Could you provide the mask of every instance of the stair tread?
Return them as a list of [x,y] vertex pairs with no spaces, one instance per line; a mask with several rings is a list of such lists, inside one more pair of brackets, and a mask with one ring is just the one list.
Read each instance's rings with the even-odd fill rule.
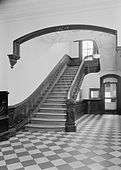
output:
[[62,103],[64,104],[52,102],[46,103],[43,102],[42,106],[43,105],[48,105],[52,106],[50,105],[61,106],[66,106],[66,104]]
[[64,99],[64,102],[67,98],[67,96],[48,96],[47,99]]
[[63,92],[59,91],[58,92],[53,90],[52,92],[51,90],[51,94],[55,93],[56,94],[60,93],[61,94],[67,94],[67,92],[65,92],[61,91]]
[[66,126],[62,125],[46,125],[34,124],[30,123],[24,126],[29,127],[34,127],[47,128],[54,128],[57,127],[55,128],[59,127],[57,128],[62,127],[64,128]]
[[35,114],[42,115],[58,115],[56,116],[66,115],[66,113],[53,113],[45,112],[47,113],[39,112],[35,113],[37,112],[33,113],[33,115],[37,115]]
[[47,110],[49,109],[50,110],[66,110],[66,108],[53,108],[49,107],[47,108],[41,107],[38,109],[42,110],[40,109],[44,110],[42,109]]
[[65,100],[61,99],[63,98],[59,99],[48,98],[44,100],[46,100],[54,101],[54,102],[59,101],[62,102],[60,101],[64,102],[63,101],[65,102]]
[[63,79],[61,79],[57,82],[61,81],[62,82],[69,81],[67,82],[72,82],[74,78],[70,78],[72,79],[66,77]]
[[67,91],[66,93],[61,92],[63,93],[57,92],[52,92],[48,95],[67,95]]
[[53,90],[52,92],[51,90],[51,94],[54,94],[52,93],[57,94],[67,94],[67,92],[65,92],[61,91],[63,92],[59,91],[57,92]]
[[57,121],[55,122],[62,121],[60,122],[65,121],[67,120],[62,118],[63,119],[54,118],[56,119],[51,118],[47,119],[49,118],[41,118],[31,117],[31,120],[36,120],[49,121],[47,122],[52,121]]

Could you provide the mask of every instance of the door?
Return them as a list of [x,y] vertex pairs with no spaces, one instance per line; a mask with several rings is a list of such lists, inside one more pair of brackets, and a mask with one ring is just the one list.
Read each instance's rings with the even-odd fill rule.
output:
[[113,82],[106,82],[104,85],[104,104],[105,110],[109,110],[116,111],[117,109],[117,83]]

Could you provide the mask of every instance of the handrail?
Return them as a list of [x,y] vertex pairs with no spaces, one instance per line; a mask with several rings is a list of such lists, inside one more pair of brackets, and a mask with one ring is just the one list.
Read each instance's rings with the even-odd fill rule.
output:
[[47,92],[48,90],[52,85],[59,75],[61,71],[64,67],[64,66],[68,64],[70,60],[70,56],[66,55],[64,55],[60,61],[56,65],[47,77],[41,84],[28,98],[23,101],[19,103],[8,107],[9,110],[12,110],[13,118],[15,115],[15,117],[20,114],[24,115],[24,117],[28,117],[31,112],[36,108],[39,103],[40,103]]
[[[82,59],[81,65],[80,65],[76,75],[72,83],[68,92],[68,96],[67,99],[75,99],[76,95],[76,93],[78,93],[79,88],[82,82],[85,75],[92,72],[97,72],[99,69],[97,69],[98,65],[99,67],[100,68],[99,59],[94,59],[90,61],[86,60],[86,57],[83,61]],[[91,67],[91,66],[93,62],[93,67]],[[90,70],[86,70],[86,68],[88,69]]]
[[82,68],[84,64],[84,59],[81,63],[81,64],[74,79],[72,83],[68,92],[68,96],[67,99],[71,99],[73,95],[73,91],[75,87],[75,85],[77,81],[80,76],[80,72],[82,71]]
[[65,130],[67,132],[74,132],[76,131],[76,127],[75,123],[77,111],[76,106],[76,99],[78,94],[83,80],[85,75],[92,72],[98,72],[100,69],[100,64],[99,59],[93,59],[92,61],[84,60],[82,61],[81,65],[80,65],[76,75],[70,87],[67,98],[66,105],[67,109],[66,113],[66,117]]

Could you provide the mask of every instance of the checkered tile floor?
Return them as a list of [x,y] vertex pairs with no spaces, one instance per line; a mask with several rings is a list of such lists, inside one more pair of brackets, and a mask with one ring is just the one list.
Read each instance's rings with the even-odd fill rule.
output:
[[84,115],[78,123],[79,123],[77,130],[78,131],[74,133],[58,132],[42,132],[44,131],[36,132],[25,131],[23,132],[18,132],[15,137],[12,137],[7,141],[0,142],[0,170],[11,170],[15,169],[20,170],[38,170],[42,169],[47,170],[121,170],[121,116],[115,115]]

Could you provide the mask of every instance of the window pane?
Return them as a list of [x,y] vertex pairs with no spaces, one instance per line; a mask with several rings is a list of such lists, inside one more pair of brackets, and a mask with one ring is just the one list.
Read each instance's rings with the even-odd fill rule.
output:
[[105,103],[111,103],[111,99],[105,99]]
[[85,56],[93,55],[93,41],[82,41],[82,50],[83,60]]
[[91,90],[91,98],[99,98],[99,90]]
[[111,97],[116,97],[116,84],[111,84]]
[[111,82],[107,81],[106,83],[105,81],[105,110],[116,110],[117,108],[117,95],[116,88],[116,86],[117,88],[116,83]]
[[116,84],[112,83],[106,83],[105,86],[105,97],[112,97],[110,98],[116,97]]
[[105,92],[105,96],[106,98],[111,97],[111,93],[109,92]]

